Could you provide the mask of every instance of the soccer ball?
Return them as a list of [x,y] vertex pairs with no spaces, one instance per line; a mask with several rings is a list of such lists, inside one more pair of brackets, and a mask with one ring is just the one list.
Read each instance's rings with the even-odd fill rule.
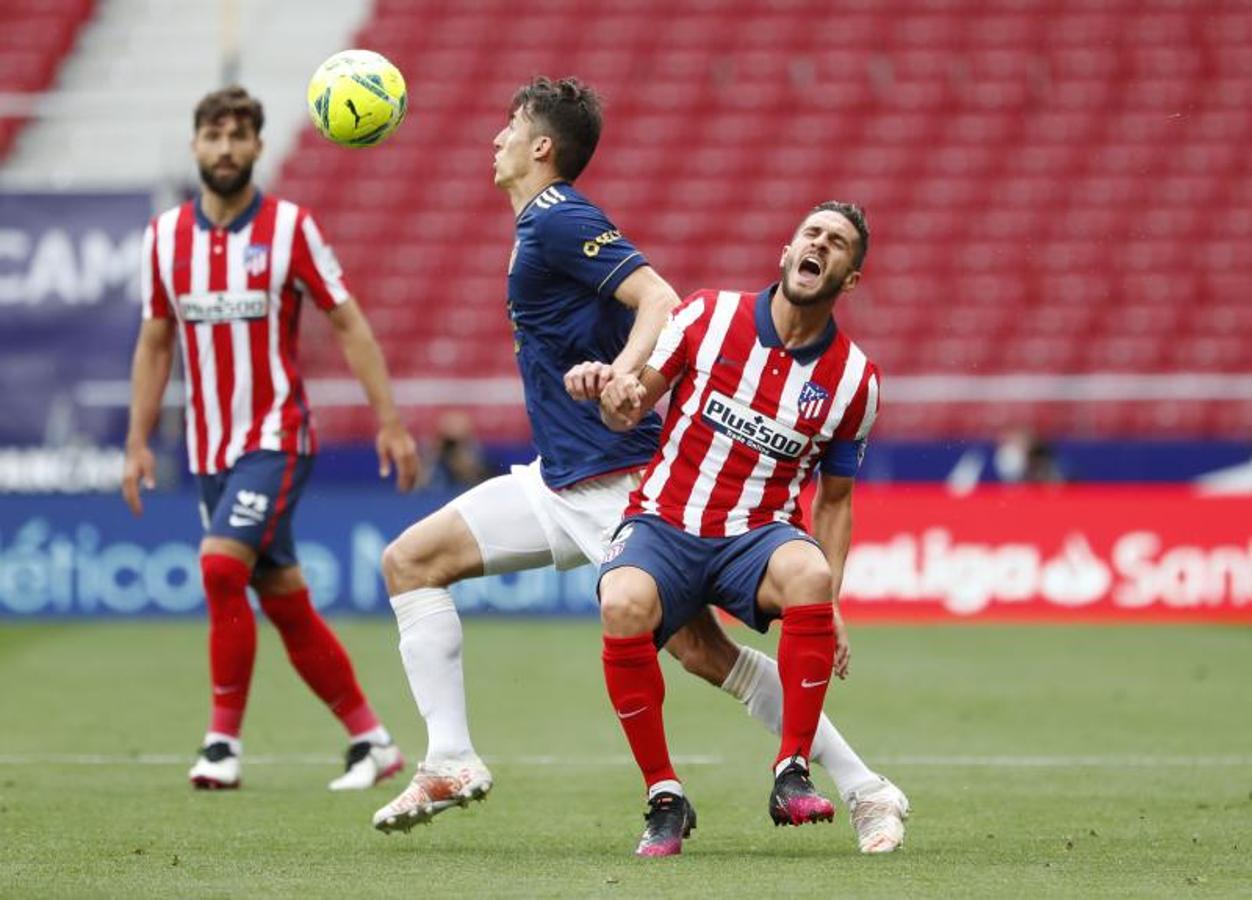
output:
[[366,147],[376,145],[396,130],[406,114],[407,96],[404,78],[398,69],[382,55],[369,50],[353,49],[337,53],[320,65],[310,80],[307,97],[309,112],[315,126],[322,135],[334,142],[347,147]]

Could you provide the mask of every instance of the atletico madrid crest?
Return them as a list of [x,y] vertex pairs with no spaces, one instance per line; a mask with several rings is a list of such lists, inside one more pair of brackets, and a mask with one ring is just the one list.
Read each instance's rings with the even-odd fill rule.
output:
[[798,400],[798,416],[801,421],[814,419],[820,417],[824,412],[830,395],[825,389],[811,381],[807,381],[802,387]]
[[268,246],[263,244],[250,244],[244,248],[244,268],[247,274],[254,277],[264,274],[268,267]]

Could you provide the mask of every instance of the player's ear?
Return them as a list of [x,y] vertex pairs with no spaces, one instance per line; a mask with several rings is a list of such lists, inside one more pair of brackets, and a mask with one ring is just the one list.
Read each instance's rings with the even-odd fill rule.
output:
[[790,250],[790,245],[785,245],[782,249],[780,258],[779,263],[780,268],[785,264],[786,258]]
[[860,279],[861,274],[860,270],[854,270],[844,277],[842,289],[843,293],[848,293],[855,289]]
[[537,135],[532,140],[532,158],[537,161],[543,161],[551,157],[553,150],[553,142],[550,136],[546,135]]

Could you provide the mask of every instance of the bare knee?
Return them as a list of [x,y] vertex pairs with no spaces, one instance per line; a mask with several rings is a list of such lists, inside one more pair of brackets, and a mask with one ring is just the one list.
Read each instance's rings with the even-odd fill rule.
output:
[[824,562],[815,562],[809,561],[787,577],[787,588],[783,596],[783,607],[832,602],[833,584],[830,570]]
[[742,648],[730,638],[718,622],[712,609],[706,608],[702,613],[673,635],[664,648],[678,660],[687,672],[696,675],[717,686],[724,683],[739,656]]
[[464,578],[482,574],[481,554],[473,536],[456,510],[446,507],[409,528],[386,547],[382,556],[382,572],[389,591],[393,595],[416,589],[445,587]]
[[599,588],[601,617],[605,634],[614,637],[629,637],[654,631],[660,625],[661,615],[660,602],[655,583],[650,575],[640,569],[625,567],[608,572],[602,579]]
[[779,547],[772,555],[758,595],[758,603],[763,609],[777,613],[786,607],[833,602],[833,581],[829,566],[820,549],[806,542],[792,541]]

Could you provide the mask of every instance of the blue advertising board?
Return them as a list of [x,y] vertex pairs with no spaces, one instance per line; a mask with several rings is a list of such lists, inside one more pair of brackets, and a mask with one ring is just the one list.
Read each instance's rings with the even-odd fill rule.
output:
[[[190,490],[146,495],[144,517],[134,519],[118,495],[58,496],[8,496],[0,499],[0,618],[157,616],[197,614],[204,610],[197,553],[200,534],[198,499]],[[431,492],[405,496],[384,489],[319,488],[315,486],[304,495],[295,521],[299,556],[317,607],[332,613],[391,613],[380,571],[380,558],[385,545],[408,525],[440,506],[449,497]],[[560,574],[551,568],[465,581],[452,589],[458,608],[465,613],[595,614],[595,567],[586,566]]]
[[148,193],[81,194],[0,193],[0,387],[4,392],[4,416],[0,418],[0,445],[27,445],[75,437],[97,443],[120,442],[125,426],[125,409],[77,407],[75,399],[83,382],[126,379],[139,317],[139,261],[143,229],[152,212]]

